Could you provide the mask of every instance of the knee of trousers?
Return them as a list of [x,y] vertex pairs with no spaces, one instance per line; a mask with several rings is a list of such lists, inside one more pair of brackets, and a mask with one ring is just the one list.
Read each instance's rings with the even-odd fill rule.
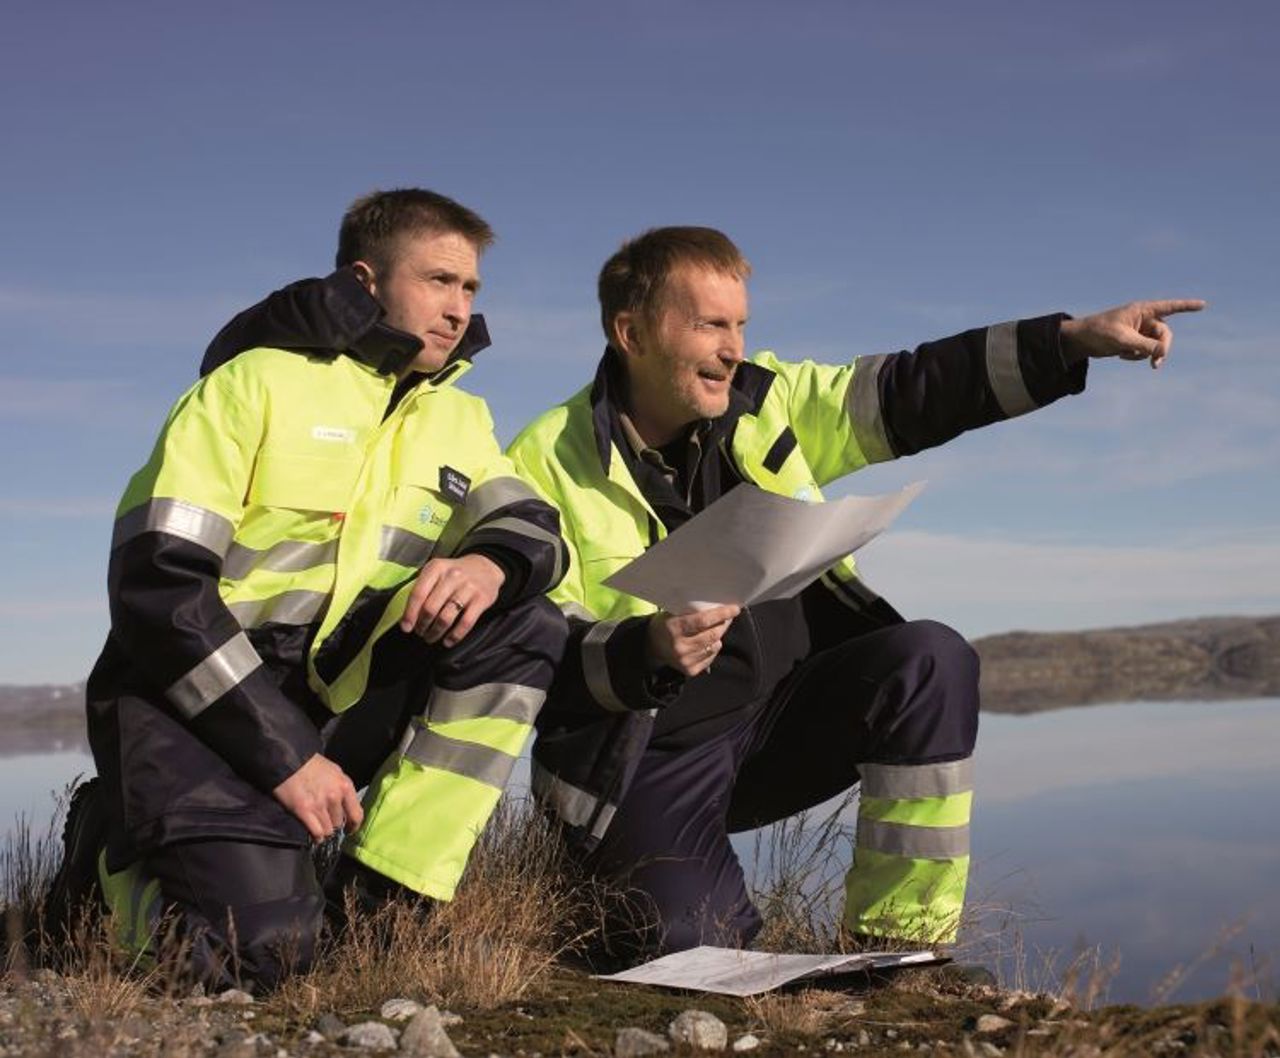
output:
[[979,705],[979,661],[977,653],[962,635],[937,621],[923,620],[896,626],[894,649],[895,670],[883,685],[884,701],[872,724],[884,732],[878,758],[905,763],[953,759],[970,756],[976,741]]

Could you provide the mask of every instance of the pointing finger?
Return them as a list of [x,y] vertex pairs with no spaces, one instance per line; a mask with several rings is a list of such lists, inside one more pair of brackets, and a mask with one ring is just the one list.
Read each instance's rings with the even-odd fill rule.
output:
[[1205,308],[1207,303],[1201,299],[1168,299],[1149,301],[1140,303],[1140,307],[1144,315],[1153,315],[1159,318],[1178,313],[1200,311]]

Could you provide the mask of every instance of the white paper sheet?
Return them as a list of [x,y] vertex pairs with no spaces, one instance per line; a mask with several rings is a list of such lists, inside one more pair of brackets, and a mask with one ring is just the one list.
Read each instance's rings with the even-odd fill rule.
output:
[[857,550],[886,529],[925,486],[919,481],[893,494],[869,497],[851,497],[824,503],[811,503],[769,493],[749,484],[737,487],[607,579],[604,584],[654,603],[673,614],[729,603],[747,605],[795,595],[844,555]]
[[853,955],[829,955],[779,954],[709,946],[703,946],[659,958],[626,971],[610,975],[597,975],[599,980],[679,988],[737,996],[754,995],[769,991],[789,982],[863,970],[928,964],[943,961],[931,951],[895,952],[870,952]]

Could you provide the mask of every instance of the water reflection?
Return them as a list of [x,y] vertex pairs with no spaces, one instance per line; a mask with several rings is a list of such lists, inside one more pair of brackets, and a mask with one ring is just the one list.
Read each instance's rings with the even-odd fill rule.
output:
[[1145,703],[1075,709],[1023,717],[984,717],[974,827],[974,894],[980,903],[1006,905],[1016,913],[1002,940],[1007,949],[1020,931],[1032,985],[1044,974],[1045,957],[1096,945],[1121,961],[1107,993],[1112,1001],[1149,1002],[1163,994],[1180,965],[1190,972],[1172,991],[1172,999],[1187,999],[1220,994],[1231,984],[1233,961],[1262,994],[1274,996],[1280,973],[1280,834],[1280,774],[1273,763],[1280,740],[1280,700],[1225,703]]

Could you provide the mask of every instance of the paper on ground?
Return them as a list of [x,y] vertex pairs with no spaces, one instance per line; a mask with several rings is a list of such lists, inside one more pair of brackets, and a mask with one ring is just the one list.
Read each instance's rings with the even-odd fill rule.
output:
[[811,503],[773,494],[747,484],[737,487],[604,581],[606,585],[654,603],[672,614],[728,603],[748,605],[791,596],[807,586],[841,557],[857,550],[887,528],[925,486],[919,481],[895,493],[871,497],[849,497],[825,503]]
[[932,951],[891,952],[868,952],[855,955],[829,955],[781,954],[708,946],[703,946],[662,957],[628,970],[610,975],[597,975],[599,980],[680,988],[737,996],[748,996],[769,991],[789,982],[863,970],[925,964],[941,961]]

